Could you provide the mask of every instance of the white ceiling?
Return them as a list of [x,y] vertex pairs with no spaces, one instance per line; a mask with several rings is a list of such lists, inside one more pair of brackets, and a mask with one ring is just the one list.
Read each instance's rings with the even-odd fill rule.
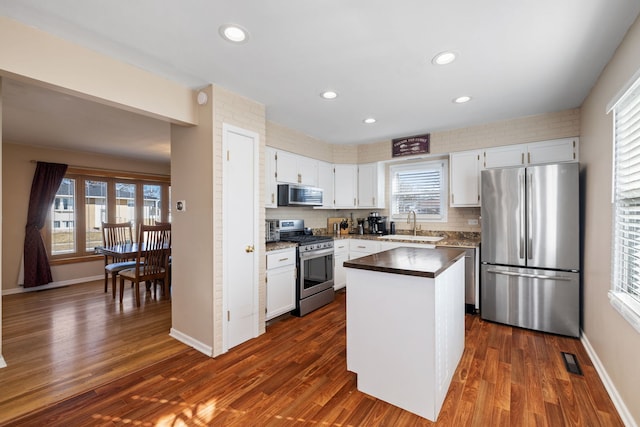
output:
[[[425,0],[333,0],[311,1],[289,0],[252,1],[192,0],[173,1],[145,0],[0,0],[0,14],[195,88],[214,83],[266,105],[267,119],[333,144],[360,144],[579,107],[640,10],[639,0],[451,0],[447,1]],[[3,137],[7,140],[163,160],[169,159],[169,126],[162,122],[8,80],[4,86]],[[249,42],[236,46],[219,38],[218,29],[224,23],[238,23],[250,31]],[[431,57],[445,49],[457,52],[458,60],[446,66],[432,66]],[[337,90],[339,97],[331,102],[318,97],[325,89]],[[451,101],[461,95],[470,95],[473,101],[459,106]],[[361,120],[372,115],[378,122],[365,126]]]

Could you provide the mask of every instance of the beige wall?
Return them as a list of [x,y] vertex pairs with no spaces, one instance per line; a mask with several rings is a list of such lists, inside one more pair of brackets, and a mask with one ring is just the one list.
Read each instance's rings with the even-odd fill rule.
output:
[[[145,173],[170,175],[169,163],[146,162],[119,157],[70,151],[49,149],[12,143],[4,141],[2,148],[2,205],[4,206],[2,228],[3,237],[2,242],[2,290],[3,294],[21,292],[22,288],[18,286],[18,278],[22,256],[23,243],[31,184],[36,165],[32,160],[69,164],[75,166]],[[51,266],[54,283],[71,283],[88,278],[103,277],[103,262],[101,261]]]
[[640,68],[640,20],[637,20],[628,33],[583,104],[581,120],[581,181],[583,185],[584,227],[583,295],[583,324],[584,338],[592,348],[601,366],[606,372],[636,423],[640,425],[640,369],[638,363],[640,352],[640,335],[609,305],[607,293],[611,286],[612,216],[611,194],[612,176],[612,114],[605,114],[606,106]]
[[[172,202],[185,199],[187,208],[184,212],[175,212],[172,216],[172,329],[202,343],[211,352],[213,348],[213,284],[214,266],[213,239],[204,237],[213,235],[213,153],[214,139],[212,101],[198,107],[198,120],[200,124],[196,127],[171,126]],[[212,100],[212,87],[203,89]]]
[[[432,133],[430,151],[433,159],[452,152],[577,136],[580,132],[580,109],[573,109],[563,111],[519,118],[476,126]],[[298,132],[267,121],[267,145],[321,160],[337,163],[367,163],[379,161],[393,162],[390,140],[370,144],[341,146],[328,144]],[[304,218],[306,226],[314,228],[326,228],[328,217],[366,217],[373,209],[351,210],[314,210],[310,208],[278,208],[267,209],[266,216],[270,218]],[[468,220],[479,220],[480,208],[448,208],[447,222],[421,223],[422,229],[432,231],[453,231],[480,232],[480,225],[470,225]],[[408,230],[411,226],[405,221],[396,221],[396,230]],[[381,215],[388,216],[388,209],[376,209]]]
[[[187,210],[182,213],[176,213],[173,220],[174,234],[174,286],[172,300],[173,329],[211,349],[214,356],[222,353],[223,347],[223,244],[223,225],[222,128],[224,123],[258,133],[260,140],[260,176],[264,176],[265,114],[264,106],[219,87],[211,86],[206,89],[211,101],[200,108],[199,126],[194,128],[172,127],[172,186],[173,200],[187,200]],[[264,310],[266,297],[265,278],[266,268],[264,241],[260,241],[256,254],[259,258],[259,293],[260,333],[264,332]],[[258,219],[259,235],[264,235],[264,209],[260,209],[261,213]],[[262,186],[260,190],[260,207],[264,206]],[[213,236],[203,240],[202,236]]]
[[108,57],[43,32],[37,29],[0,16],[0,74],[33,84],[72,94],[79,97],[163,120],[185,124],[196,124],[192,91],[186,87],[120,61]]

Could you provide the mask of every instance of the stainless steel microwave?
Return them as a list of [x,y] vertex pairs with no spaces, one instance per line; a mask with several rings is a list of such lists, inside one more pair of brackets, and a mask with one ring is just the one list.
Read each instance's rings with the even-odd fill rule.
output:
[[280,184],[278,187],[278,206],[322,206],[323,202],[323,189],[315,187],[292,184]]

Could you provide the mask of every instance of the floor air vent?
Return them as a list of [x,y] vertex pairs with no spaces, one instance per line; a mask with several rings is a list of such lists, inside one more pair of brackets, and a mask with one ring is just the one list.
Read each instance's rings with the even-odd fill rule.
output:
[[574,354],[563,352],[561,352],[567,371],[574,374],[581,375],[582,375],[582,372],[578,363],[577,358]]

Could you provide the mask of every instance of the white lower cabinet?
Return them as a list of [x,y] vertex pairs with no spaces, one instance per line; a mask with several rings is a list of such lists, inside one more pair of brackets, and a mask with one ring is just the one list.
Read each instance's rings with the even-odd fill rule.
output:
[[372,240],[354,239],[349,239],[349,253],[350,259],[353,259],[379,252],[381,247],[379,241]]
[[269,320],[280,315],[287,313],[295,309],[296,303],[295,299],[296,297],[296,251],[295,247],[267,252],[266,290],[266,320]]
[[346,285],[346,269],[343,265],[344,262],[349,260],[349,240],[342,239],[344,240],[334,240],[334,290],[338,290],[344,288]]

